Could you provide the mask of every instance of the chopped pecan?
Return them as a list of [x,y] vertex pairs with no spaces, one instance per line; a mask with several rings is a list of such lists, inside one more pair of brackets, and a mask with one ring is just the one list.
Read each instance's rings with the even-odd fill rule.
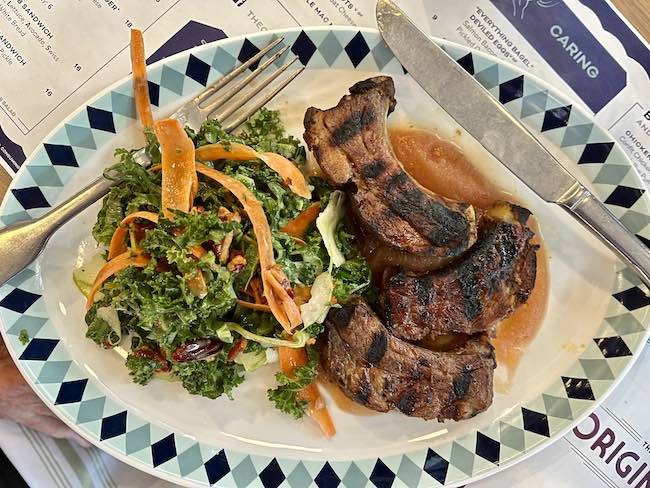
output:
[[240,272],[245,269],[246,264],[246,260],[243,255],[238,254],[233,257],[228,263],[227,268],[230,272],[236,273]]

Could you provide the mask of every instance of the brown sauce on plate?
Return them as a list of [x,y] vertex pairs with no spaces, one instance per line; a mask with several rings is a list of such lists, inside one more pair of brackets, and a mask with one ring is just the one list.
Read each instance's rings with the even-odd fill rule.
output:
[[326,375],[319,375],[318,386],[326,390],[338,409],[349,414],[365,416],[377,415],[381,413],[373,410],[372,410],[358,403],[346,396],[340,388],[333,382],[328,379]]
[[[390,128],[389,135],[395,154],[405,168],[421,185],[442,196],[455,200],[469,203],[479,208],[488,208],[499,200],[513,201],[512,196],[498,188],[473,166],[459,147],[452,142],[441,139],[435,133],[425,130],[409,127]],[[537,256],[537,273],[535,286],[526,304],[522,305],[509,317],[501,322],[497,328],[497,337],[491,341],[496,348],[497,363],[506,368],[506,380],[494,383],[498,391],[507,391],[515,375],[516,369],[527,346],[537,334],[545,315],[549,291],[549,282],[546,253],[538,231],[537,222],[532,218],[530,224],[536,233],[535,242],[541,246]]]

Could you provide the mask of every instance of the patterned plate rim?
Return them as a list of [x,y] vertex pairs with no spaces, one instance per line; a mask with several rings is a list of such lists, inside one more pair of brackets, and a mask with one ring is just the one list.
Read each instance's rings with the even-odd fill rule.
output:
[[[603,323],[578,360],[540,395],[493,424],[442,445],[393,456],[347,461],[306,461],[250,455],[197,442],[181,433],[174,433],[125,409],[83,372],[60,343],[42,300],[38,261],[0,288],[0,331],[15,362],[32,388],[64,422],[97,446],[130,465],[170,481],[195,486],[292,486],[361,486],[369,481],[376,486],[451,486],[477,480],[528,457],[557,440],[591,412],[612,391],[634,363],[650,332],[645,323],[650,303],[634,273],[624,268],[619,271]],[[617,143],[581,109],[542,80],[496,58],[447,41],[436,40],[514,115],[559,147],[569,159],[575,160],[599,197],[646,244],[650,243],[650,202],[636,170]],[[215,63],[232,62],[281,34],[303,64],[314,69],[338,68],[363,69],[401,74],[403,70],[375,29],[344,27],[318,27],[275,30],[225,39],[176,54],[149,67],[152,102],[161,106],[198,90],[217,74]],[[127,77],[111,85],[63,120],[39,145],[18,172],[0,207],[0,222],[5,225],[44,213],[68,180],[100,146],[135,119],[130,81]],[[21,329],[29,330],[30,342],[23,346],[17,338]]]

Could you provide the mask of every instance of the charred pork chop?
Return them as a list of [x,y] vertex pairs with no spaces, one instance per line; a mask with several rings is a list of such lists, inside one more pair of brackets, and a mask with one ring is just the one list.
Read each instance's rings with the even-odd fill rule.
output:
[[478,242],[462,260],[445,269],[427,274],[419,274],[407,271],[399,271],[387,280],[382,299],[386,324],[392,334],[403,339],[416,341],[433,336],[454,333],[473,334],[481,332],[493,334],[495,324],[510,314],[520,305],[526,301],[535,284],[536,272],[536,251],[538,246],[531,244],[530,240],[534,234],[526,225],[530,213],[527,209],[506,203],[500,203],[485,213],[480,222]]
[[393,337],[367,305],[361,301],[331,310],[327,318],[328,338],[321,356],[321,361],[324,368],[347,396],[371,409],[383,412],[396,409],[407,415],[429,419],[450,419],[459,420],[471,417],[488,408],[492,401],[493,391],[493,371],[496,365],[493,349],[485,335],[472,338],[462,345],[448,351],[438,352],[425,349]]
[[387,133],[386,117],[395,108],[394,85],[390,77],[380,76],[356,83],[334,108],[321,110],[312,107],[307,110],[304,121],[305,130],[304,138],[330,183],[348,190],[356,216],[367,232],[384,245],[396,251],[418,255],[424,258],[437,257],[453,257],[461,254],[475,242],[477,233],[474,209],[471,205],[451,201],[433,193],[418,184],[403,168],[393,153]]

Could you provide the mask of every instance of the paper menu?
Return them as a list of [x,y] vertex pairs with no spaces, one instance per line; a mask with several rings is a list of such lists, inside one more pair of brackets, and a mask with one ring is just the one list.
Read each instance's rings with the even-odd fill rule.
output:
[[144,0],[142,7],[130,12],[124,10],[115,2],[56,2],[37,0],[0,0],[0,17],[4,22],[2,43],[4,48],[3,77],[8,76],[12,82],[3,84],[2,95],[2,108],[5,114],[22,134],[26,135],[51,115],[54,110],[62,105],[92,77],[117,55],[128,47],[130,25],[148,26],[172,4],[173,0]]

